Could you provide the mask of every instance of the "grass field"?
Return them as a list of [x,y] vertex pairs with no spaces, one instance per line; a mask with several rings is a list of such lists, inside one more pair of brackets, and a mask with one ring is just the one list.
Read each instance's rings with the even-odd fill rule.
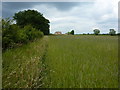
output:
[[117,88],[118,86],[118,37],[116,36],[104,36],[84,35],[66,35],[61,36],[46,36],[42,39],[36,41],[22,47],[15,49],[6,51],[3,55],[3,88],[10,87],[14,88],[16,87],[18,88],[23,87],[21,88],[34,87],[55,88],[100,88],[104,87],[109,88]]
[[99,88],[106,87],[112,88],[118,87],[118,50],[117,37],[105,36],[88,36],[84,35],[86,36],[57,36],[49,37],[47,57],[46,56],[45,64],[47,67],[46,73],[47,71],[46,77],[44,80],[44,87],[45,87],[54,88],[52,87],[59,88],[96,88],[101,87]]

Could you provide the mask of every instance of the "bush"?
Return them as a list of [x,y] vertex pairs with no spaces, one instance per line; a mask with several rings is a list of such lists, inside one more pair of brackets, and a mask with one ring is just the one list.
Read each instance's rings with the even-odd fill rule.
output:
[[29,40],[28,41],[28,36],[26,34],[24,30],[19,30],[18,34],[19,32],[18,38],[18,42],[19,44],[23,43],[27,43]]
[[13,31],[12,27],[13,29],[12,22],[11,20],[7,18],[8,19],[2,19],[2,48],[5,49],[14,47],[14,40],[16,35],[15,31]]
[[2,46],[3,50],[8,48],[12,48],[14,44],[13,40],[8,37],[3,37],[2,39],[3,43],[2,41]]
[[34,28],[30,25],[28,25],[24,27],[23,31],[25,31],[26,36],[27,34],[27,39],[30,41],[32,41],[37,38],[40,37],[44,36],[42,35],[44,34],[40,31]]
[[12,24],[12,21],[10,19],[6,19],[4,20],[3,18],[2,23],[2,42],[3,40],[2,45],[3,50],[10,49],[8,48],[13,48],[19,45],[29,43],[27,42],[32,41],[39,37],[40,38],[41,36],[42,38],[44,34],[42,34],[44,33],[34,28],[30,25],[28,25],[23,28],[21,28],[15,24]]

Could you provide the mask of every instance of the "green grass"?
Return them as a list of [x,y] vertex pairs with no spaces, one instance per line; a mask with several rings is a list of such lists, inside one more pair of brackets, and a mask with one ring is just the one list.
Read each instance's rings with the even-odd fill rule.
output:
[[3,82],[3,88],[33,88],[31,87],[38,88],[90,88],[117,88],[118,86],[118,37],[116,36],[107,36],[81,35],[63,35],[59,36],[46,36],[43,38],[36,41],[23,46],[22,47],[10,50],[7,51],[2,54],[3,62],[3,78],[2,76]]
[[4,85],[1,87],[6,88],[28,88],[28,87],[30,88],[35,87],[33,88],[37,87],[36,88],[41,86],[42,85],[41,81],[43,77],[41,74],[42,74],[42,61],[41,61],[44,54],[46,50],[47,42],[47,37],[44,37],[44,38],[36,40],[36,41],[23,46],[22,47],[10,50],[7,51],[3,53],[2,58],[3,56],[3,75],[2,79],[3,79],[2,85]]
[[44,84],[43,87],[54,88],[104,88],[117,88],[118,86],[118,41],[118,37],[116,36],[86,36],[88,35],[82,36],[84,35],[78,36],[79,35],[75,36],[53,36],[49,37],[48,48],[47,54],[46,57],[45,62],[44,62],[47,68],[45,74],[46,75],[44,79],[43,80]]

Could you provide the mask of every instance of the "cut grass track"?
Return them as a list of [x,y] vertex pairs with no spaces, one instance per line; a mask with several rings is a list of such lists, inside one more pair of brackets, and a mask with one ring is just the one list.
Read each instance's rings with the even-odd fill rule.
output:
[[44,64],[46,65],[46,75],[44,79],[42,80],[44,84],[43,87],[52,88],[104,88],[117,88],[118,86],[118,37],[116,36],[86,36],[88,35],[82,36],[83,35],[79,36],[78,35],[74,36],[50,36],[49,38],[48,45],[48,49],[46,57]]

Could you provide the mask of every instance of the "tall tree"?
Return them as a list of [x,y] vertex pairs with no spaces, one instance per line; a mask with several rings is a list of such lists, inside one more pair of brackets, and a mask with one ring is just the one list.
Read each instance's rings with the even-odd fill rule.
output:
[[95,33],[93,34],[97,35],[101,32],[100,31],[99,29],[96,29],[92,31]]
[[17,25],[20,25],[18,26],[23,27],[27,25],[31,25],[35,28],[41,31],[46,35],[48,35],[50,33],[49,30],[49,22],[50,24],[49,20],[44,17],[43,14],[42,14],[39,12],[35,10],[23,10],[25,11],[20,11],[17,13],[15,13],[14,17],[13,15],[14,20],[16,20]]
[[116,31],[114,29],[110,29],[110,32],[109,33],[111,36],[116,34]]
[[73,29],[70,33],[73,35],[74,35],[74,31]]

